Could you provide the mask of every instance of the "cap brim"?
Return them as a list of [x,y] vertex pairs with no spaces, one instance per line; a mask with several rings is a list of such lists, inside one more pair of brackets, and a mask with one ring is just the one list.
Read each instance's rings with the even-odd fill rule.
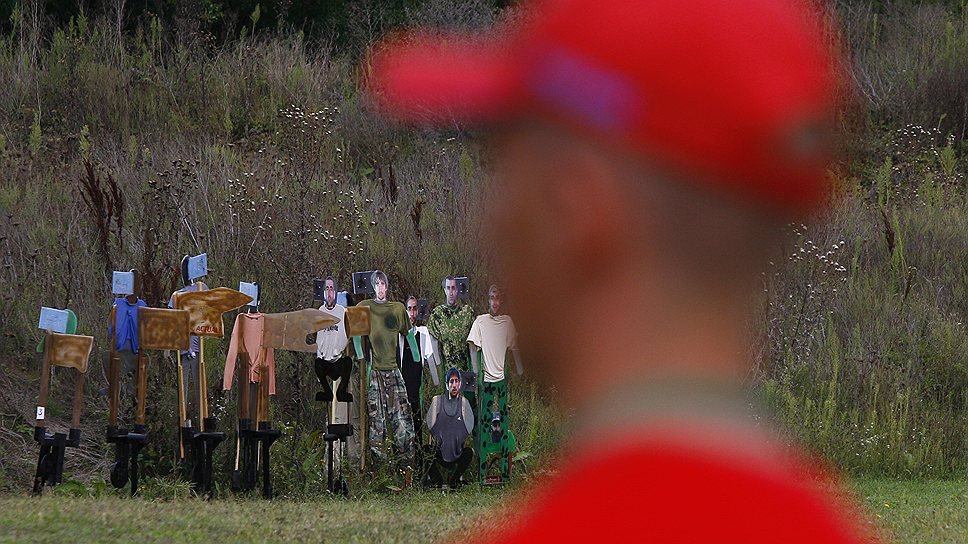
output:
[[485,38],[454,35],[445,36],[414,33],[387,39],[371,52],[366,88],[372,100],[385,115],[404,122],[426,124],[440,124],[454,121],[473,122],[486,122],[495,121],[511,112],[521,96],[519,62],[510,55],[506,46],[499,43],[495,35]]

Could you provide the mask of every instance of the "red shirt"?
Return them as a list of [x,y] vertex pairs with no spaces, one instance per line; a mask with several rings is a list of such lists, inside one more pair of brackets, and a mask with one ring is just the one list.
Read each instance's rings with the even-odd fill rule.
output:
[[490,518],[481,532],[476,528],[469,532],[481,536],[479,542],[608,542],[705,543],[839,543],[878,542],[871,527],[834,483],[822,483],[807,475],[805,463],[742,446],[717,449],[678,436],[634,436],[623,444],[614,442],[565,464],[564,469],[538,489],[514,501],[509,512]]

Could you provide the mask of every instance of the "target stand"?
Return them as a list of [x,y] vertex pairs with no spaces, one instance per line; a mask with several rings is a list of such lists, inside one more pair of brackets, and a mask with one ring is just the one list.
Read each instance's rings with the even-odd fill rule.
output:
[[[34,432],[34,439],[40,446],[37,468],[35,474],[33,492],[40,495],[45,485],[52,487],[62,482],[65,452],[67,448],[77,448],[80,444],[80,418],[83,405],[83,389],[88,365],[88,361],[93,345],[93,337],[55,333],[48,330],[43,346],[43,361],[39,400],[36,413]],[[67,433],[58,432],[48,433],[46,425],[46,406],[48,398],[51,366],[69,367],[77,370],[73,408],[73,417],[71,427]]]
[[172,350],[189,349],[189,316],[187,311],[142,307],[138,309],[138,329],[139,347],[137,371],[137,411],[134,425],[130,430],[118,425],[121,383],[120,357],[116,349],[116,306],[111,313],[112,334],[109,364],[109,414],[106,436],[107,442],[115,445],[115,462],[110,471],[110,482],[116,488],[122,488],[130,481],[132,497],[137,494],[139,481],[139,454],[149,440],[145,420],[146,398],[148,375],[148,350]]
[[[337,401],[330,402],[329,419],[323,438],[326,443],[327,485],[327,491],[332,494],[347,497],[349,491],[347,482],[343,475],[343,467],[346,457],[347,441],[349,437],[353,435],[353,429],[350,420],[350,403]],[[334,390],[337,388],[338,380],[333,383]],[[335,467],[338,450],[338,469]],[[338,471],[334,479],[334,469]]]

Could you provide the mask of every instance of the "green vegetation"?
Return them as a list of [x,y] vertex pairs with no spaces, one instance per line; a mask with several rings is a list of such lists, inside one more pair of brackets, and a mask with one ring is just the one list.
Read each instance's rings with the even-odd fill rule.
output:
[[968,502],[968,485],[963,481],[948,481],[928,480],[924,481],[862,480],[856,484],[857,492],[862,495],[869,510],[877,521],[888,532],[894,535],[896,544],[932,544],[963,543],[968,532],[968,515],[965,507]]
[[[439,278],[454,271],[472,276],[476,308],[484,309],[483,288],[501,277],[493,265],[493,247],[480,243],[487,226],[487,144],[462,126],[436,132],[402,131],[373,116],[357,88],[367,71],[359,68],[359,53],[372,39],[401,22],[427,22],[476,27],[494,20],[496,2],[471,2],[458,12],[452,1],[400,2],[381,16],[380,2],[362,2],[373,10],[333,16],[334,26],[355,32],[328,40],[321,29],[290,30],[270,3],[249,2],[235,14],[222,2],[204,2],[205,17],[187,12],[128,14],[119,26],[109,10],[57,20],[12,4],[0,33],[0,366],[0,488],[26,490],[37,455],[30,428],[38,378],[36,314],[40,305],[72,308],[79,317],[79,332],[96,336],[96,350],[105,349],[110,271],[139,268],[148,304],[163,305],[178,283],[177,263],[183,254],[207,251],[213,265],[208,284],[233,286],[240,280],[262,282],[265,311],[291,310],[309,304],[312,279],[328,273],[346,280],[352,271],[382,268],[390,274],[392,298],[415,294],[439,299]],[[838,198],[827,224],[790,226],[790,239],[766,277],[759,315],[750,326],[755,345],[752,379],[789,433],[855,476],[954,477],[968,469],[968,234],[966,121],[968,97],[968,7],[963,3],[839,2],[836,13],[858,91],[843,115],[845,161],[830,172]],[[286,433],[274,447],[276,491],[292,498],[313,497],[322,484],[322,412],[312,400],[315,386],[308,358],[280,353],[272,418]],[[555,394],[526,376],[511,380],[512,426],[532,468],[558,443],[565,416],[554,404]],[[171,477],[173,470],[175,379],[171,357],[153,353],[149,380],[147,477]],[[87,384],[83,448],[69,453],[67,471],[86,484],[101,481],[112,458],[102,436],[106,414],[104,368],[94,356]],[[235,421],[235,399],[220,392],[220,363],[209,364],[211,410],[227,430]],[[56,425],[66,416],[72,377],[56,372],[49,411]],[[217,449],[218,476],[223,481],[235,458],[231,443]],[[208,361],[224,357],[225,343],[209,343]]]
[[426,542],[437,539],[463,524],[470,523],[487,508],[501,499],[502,491],[465,489],[458,493],[410,492],[403,495],[376,495],[356,500],[326,499],[311,502],[279,500],[272,501],[236,499],[214,501],[192,500],[133,500],[111,496],[94,498],[59,495],[40,498],[16,497],[0,497],[0,526],[4,527],[0,542],[132,542],[201,542],[215,537],[220,541],[247,542],[257,541],[410,542]]
[[[71,308],[79,315],[79,332],[94,335],[98,352],[107,348],[105,315],[112,298],[107,291],[111,270],[137,268],[143,273],[143,296],[151,306],[164,306],[178,282],[177,264],[183,254],[207,251],[214,271],[205,279],[212,286],[258,280],[263,286],[262,309],[283,312],[310,304],[312,280],[330,273],[346,283],[352,271],[381,268],[391,276],[391,297],[401,299],[410,294],[438,299],[440,277],[457,272],[472,276],[479,291],[474,306],[484,311],[484,286],[495,280],[486,250],[477,243],[484,216],[479,212],[488,183],[477,144],[447,134],[425,135],[397,132],[369,113],[354,83],[355,60],[310,47],[300,34],[242,38],[223,46],[203,45],[151,17],[138,31],[122,37],[121,58],[109,19],[89,20],[81,16],[50,32],[50,40],[34,51],[30,37],[16,32],[0,42],[0,130],[5,137],[0,166],[8,172],[0,189],[0,277],[7,288],[0,296],[0,358],[8,372],[0,373],[0,402],[11,433],[0,436],[0,487],[23,488],[31,476],[35,453],[29,430],[37,373],[35,356],[23,347],[38,339],[33,315],[40,304]],[[271,420],[286,432],[274,447],[276,492],[310,494],[321,485],[324,413],[312,399],[317,387],[308,355],[281,352],[277,359],[278,391]],[[147,475],[173,475],[175,386],[173,357],[159,353],[151,355],[147,420],[153,440],[144,454]],[[100,356],[94,356],[87,385],[84,448],[69,455],[67,470],[85,482],[101,479],[111,459],[102,437],[106,418],[105,373]],[[561,431],[548,392],[528,380],[514,379],[512,419],[522,450],[537,456],[552,449]],[[226,343],[206,343],[212,412],[227,430],[235,423],[236,399],[219,390]],[[57,370],[48,411],[55,422],[64,414],[72,376]],[[224,444],[216,457],[220,479],[231,470],[235,444]]]
[[[146,482],[146,492],[156,498],[128,499],[106,492],[91,497],[70,485],[42,498],[19,496],[0,497],[0,542],[16,541],[47,542],[79,541],[128,542],[134,534],[143,542],[201,541],[217,534],[220,540],[273,541],[407,542],[432,540],[457,528],[479,522],[480,514],[506,497],[507,490],[467,487],[458,493],[406,492],[401,495],[374,493],[352,500],[322,498],[310,502],[286,499],[271,501],[231,498],[215,501],[172,497],[171,491],[160,490],[157,482]],[[855,490],[879,525],[895,536],[896,544],[938,544],[963,542],[968,529],[968,485],[963,482],[867,479],[856,482]]]
[[795,436],[852,474],[935,477],[965,473],[968,429],[968,333],[964,324],[968,303],[968,245],[964,244],[968,218],[964,172],[948,169],[939,158],[949,153],[951,142],[939,143],[938,131],[906,126],[892,136],[896,149],[891,159],[875,170],[874,183],[863,196],[856,180],[844,203],[833,211],[827,223],[819,226],[794,225],[782,261],[775,264],[764,292],[763,313],[769,325],[761,339],[762,388],[765,399]]

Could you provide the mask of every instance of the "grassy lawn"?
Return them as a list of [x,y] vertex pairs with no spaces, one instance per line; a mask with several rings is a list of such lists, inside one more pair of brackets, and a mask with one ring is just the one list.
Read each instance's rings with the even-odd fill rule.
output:
[[458,493],[408,492],[401,495],[376,495],[365,498],[347,500],[325,497],[315,501],[302,501],[247,499],[224,499],[212,501],[185,499],[166,501],[124,498],[108,495],[97,498],[68,496],[51,494],[38,499],[24,495],[0,497],[0,542],[126,542],[245,542],[305,541],[318,542],[425,542],[433,540],[453,529],[456,524],[484,510],[500,498],[502,491],[494,489],[477,490],[468,488]]
[[[229,498],[212,501],[185,499],[169,500],[133,499],[106,494],[98,498],[76,497],[55,493],[36,498],[25,495],[8,495],[0,498],[0,542],[29,541],[34,543],[79,541],[116,542],[202,542],[216,538],[221,541],[259,541],[422,542],[434,539],[468,521],[504,496],[503,490],[466,488],[459,493],[407,492],[400,495],[371,494],[352,500],[325,498],[313,501],[241,499]],[[957,481],[917,481],[863,480],[856,483],[857,493],[863,496],[872,514],[903,544],[968,542],[968,483]]]
[[863,496],[870,511],[880,523],[895,535],[896,542],[906,544],[922,544],[961,543],[968,542],[968,481],[919,481],[865,480],[857,482],[856,487],[859,494]]

